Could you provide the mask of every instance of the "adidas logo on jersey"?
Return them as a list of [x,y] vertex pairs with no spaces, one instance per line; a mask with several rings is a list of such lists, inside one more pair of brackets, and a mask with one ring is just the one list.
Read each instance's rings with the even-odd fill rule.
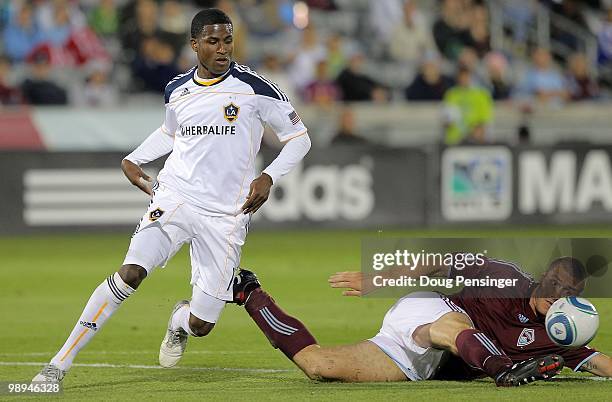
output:
[[184,88],[180,95],[180,97],[185,96],[183,95],[188,95],[190,92],[188,88]]
[[95,331],[97,331],[97,326],[95,322],[88,322],[80,321],[79,324],[87,328],[91,329]]
[[522,323],[527,323],[529,320],[526,316],[520,313],[519,312],[518,317],[519,321]]

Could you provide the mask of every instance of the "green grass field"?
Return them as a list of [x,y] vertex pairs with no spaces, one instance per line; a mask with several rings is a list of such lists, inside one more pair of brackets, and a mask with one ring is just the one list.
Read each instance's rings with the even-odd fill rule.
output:
[[[573,400],[612,400],[612,381],[593,381],[565,370],[562,378],[517,389],[498,389],[489,381],[368,384],[318,383],[310,381],[278,351],[273,349],[242,308],[229,304],[214,331],[204,339],[191,339],[186,354],[177,369],[161,369],[156,366],[159,344],[164,334],[169,312],[176,300],[190,297],[188,254],[186,248],[173,259],[166,269],[156,271],[122,307],[76,360],[76,364],[65,379],[62,399],[85,400],[167,400],[393,400],[558,400],[569,397]],[[63,343],[93,289],[121,264],[130,235],[92,235],[88,234],[0,238],[0,381],[24,382],[29,380]],[[257,271],[264,286],[284,309],[303,320],[321,344],[330,345],[355,342],[376,335],[385,312],[395,300],[344,298],[325,283],[329,274],[339,270],[358,270],[360,262],[360,239],[376,233],[358,232],[256,232],[250,234],[243,252],[243,265]],[[602,315],[600,333],[592,344],[604,352],[612,353],[612,323],[604,317],[612,317],[612,300],[593,300]],[[554,236],[612,236],[612,231],[588,229],[554,230]],[[496,236],[499,230],[459,233],[454,231],[434,232],[446,236]],[[503,233],[506,235],[553,235],[548,229]],[[382,235],[421,236],[420,232],[395,232]]]

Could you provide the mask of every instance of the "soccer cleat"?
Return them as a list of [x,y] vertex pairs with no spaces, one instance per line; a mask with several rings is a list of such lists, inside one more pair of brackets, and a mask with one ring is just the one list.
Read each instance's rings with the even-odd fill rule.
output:
[[68,371],[63,370],[52,364],[46,364],[42,369],[32,380],[32,382],[58,383],[62,381]]
[[179,362],[183,355],[186,348],[187,341],[189,336],[187,332],[181,328],[174,330],[172,327],[172,320],[175,313],[180,309],[190,305],[188,300],[181,300],[175,304],[169,320],[166,334],[160,346],[159,358],[159,362],[162,367],[169,368],[174,366]]
[[243,305],[246,301],[251,291],[255,290],[261,286],[256,275],[251,271],[244,269],[240,269],[238,273],[234,279],[233,290],[233,302],[239,305]]
[[496,385],[505,387],[520,386],[536,381],[549,379],[558,374],[564,366],[564,359],[560,356],[555,354],[537,358],[532,358],[515,364],[509,369],[498,376],[496,380]]

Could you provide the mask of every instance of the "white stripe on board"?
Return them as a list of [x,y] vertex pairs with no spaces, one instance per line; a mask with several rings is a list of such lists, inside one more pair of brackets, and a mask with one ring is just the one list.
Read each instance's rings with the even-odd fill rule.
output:
[[129,187],[130,185],[118,166],[117,168],[85,169],[29,169],[24,174],[24,185],[27,187],[44,187],[67,186],[73,187],[86,186],[119,185]]
[[24,202],[31,207],[39,207],[53,205],[79,204],[102,203],[107,204],[111,203],[128,204],[137,204],[144,206],[149,197],[143,192],[135,188],[130,187],[123,190],[108,190],[103,188],[99,188],[94,190],[73,190],[63,191],[59,190],[41,191],[42,190],[34,191],[30,190],[25,192],[24,197]]
[[146,210],[146,205],[141,206],[143,207],[114,209],[109,205],[109,209],[93,208],[86,208],[80,209],[76,208],[62,209],[26,209],[24,212],[24,221],[29,225],[69,225],[110,224],[131,224],[136,225]]
[[[147,195],[130,185],[119,168],[105,168],[103,169],[35,169],[27,170],[23,176],[24,191],[23,195],[24,203],[23,219],[26,224],[32,226],[102,225],[135,225],[146,210]],[[154,178],[157,174],[157,170],[153,170],[148,173]]]

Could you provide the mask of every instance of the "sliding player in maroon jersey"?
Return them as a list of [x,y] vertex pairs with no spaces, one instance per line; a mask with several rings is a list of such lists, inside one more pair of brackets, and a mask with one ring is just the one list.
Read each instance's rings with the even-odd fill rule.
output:
[[[242,270],[234,286],[235,302],[245,305],[245,309],[274,346],[278,348],[312,379],[351,381],[397,381],[448,378],[448,367],[444,367],[449,357],[458,356],[465,363],[453,377],[457,379],[471,379],[487,374],[500,386],[515,386],[554,376],[560,371],[564,364],[576,371],[587,371],[599,376],[612,376],[612,359],[596,350],[585,347],[571,349],[558,347],[548,338],[544,325],[544,318],[551,304],[559,297],[579,294],[583,289],[586,275],[581,263],[572,258],[566,257],[553,261],[538,284],[514,265],[488,258],[483,266],[458,270],[449,267],[429,268],[426,274],[432,277],[454,278],[459,274],[467,278],[481,278],[516,279],[514,287],[503,292],[493,287],[468,288],[450,297],[431,292],[416,292],[403,297],[386,313],[381,330],[375,337],[357,344],[331,347],[321,347],[301,322],[285,313],[266,292],[261,289],[256,277],[249,271]],[[361,272],[341,272],[330,277],[332,287],[347,288],[346,296],[361,296],[364,282]]]

